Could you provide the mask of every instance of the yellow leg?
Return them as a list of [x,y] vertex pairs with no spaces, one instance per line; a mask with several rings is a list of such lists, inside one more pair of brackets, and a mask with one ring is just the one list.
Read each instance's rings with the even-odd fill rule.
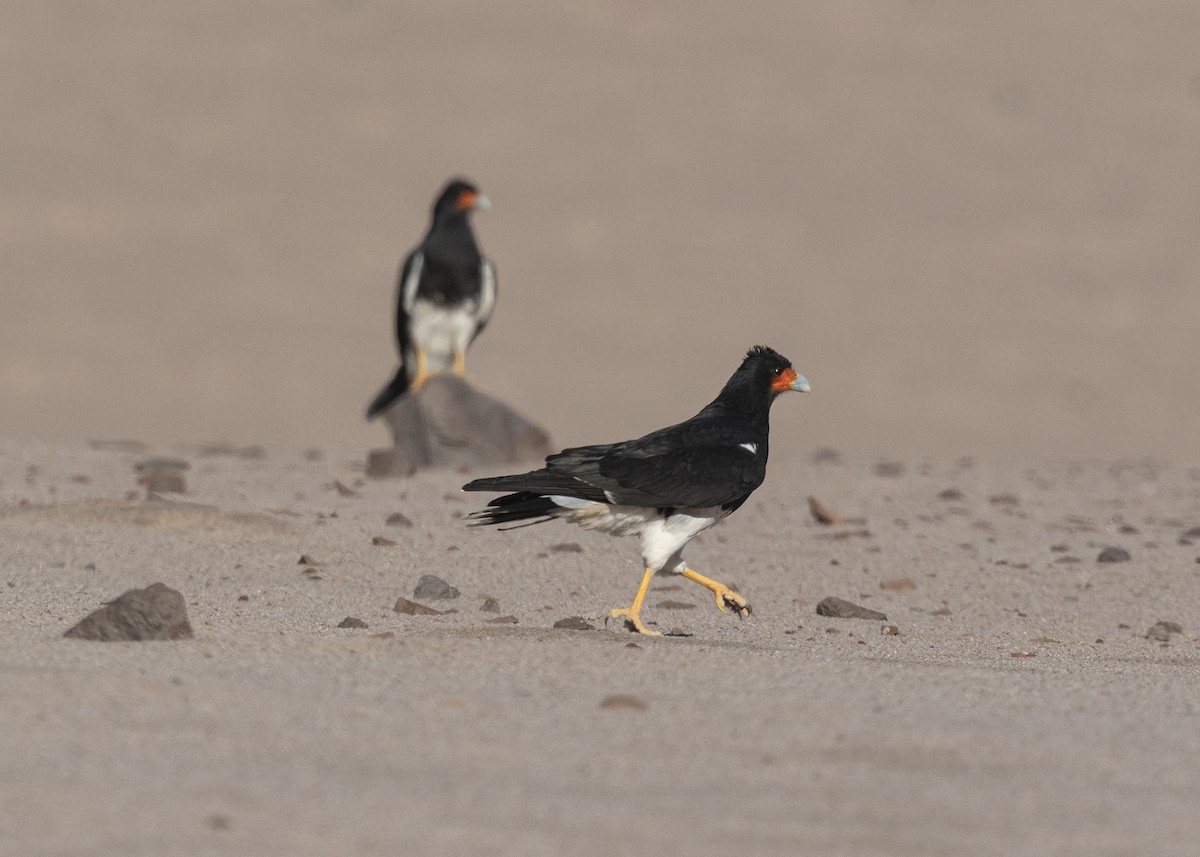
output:
[[416,369],[409,385],[409,390],[414,393],[427,381],[430,376],[428,369],[427,355],[424,349],[418,346],[415,350],[416,356]]
[[465,351],[455,350],[454,355],[452,369],[453,374],[461,377],[465,375]]
[[624,618],[626,623],[632,626],[633,630],[645,635],[656,636],[662,636],[661,632],[646,628],[640,620],[640,613],[649,585],[654,573],[650,568],[646,568],[643,579],[632,605],[628,608],[617,608],[610,610],[606,617],[605,622],[612,618]]
[[723,584],[701,575],[689,568],[684,569],[682,576],[709,589],[714,593],[718,609],[722,612],[728,613],[730,608],[743,618],[748,617],[752,611],[751,607],[747,600]]

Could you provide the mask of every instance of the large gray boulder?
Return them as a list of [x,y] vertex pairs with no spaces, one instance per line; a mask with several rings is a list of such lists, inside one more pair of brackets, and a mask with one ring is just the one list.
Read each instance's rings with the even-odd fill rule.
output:
[[133,641],[189,639],[193,636],[182,594],[159,581],[143,589],[131,589],[93,612],[64,633],[64,637],[97,641]]
[[394,440],[392,448],[374,449],[368,455],[367,476],[374,478],[403,477],[426,468],[472,468],[519,463],[540,464],[545,457],[555,451],[547,432],[504,403],[477,390],[459,376],[438,374],[425,382],[418,391],[402,396],[380,415],[392,431]]

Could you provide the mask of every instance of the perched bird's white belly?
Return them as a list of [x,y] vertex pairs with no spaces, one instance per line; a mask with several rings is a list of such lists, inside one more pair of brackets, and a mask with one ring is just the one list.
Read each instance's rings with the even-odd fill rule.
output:
[[[455,352],[462,352],[466,350],[476,330],[478,322],[477,316],[478,310],[476,301],[469,300],[460,305],[450,308],[418,299],[413,304],[410,310],[409,328],[412,345],[426,350],[428,363],[427,368],[431,373],[444,372],[451,368]],[[415,365],[415,354],[407,355],[410,365]]]

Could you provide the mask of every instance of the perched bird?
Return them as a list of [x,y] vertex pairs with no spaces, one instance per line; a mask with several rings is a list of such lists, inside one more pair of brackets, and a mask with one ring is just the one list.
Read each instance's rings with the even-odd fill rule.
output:
[[486,325],[495,304],[497,284],[495,265],[481,254],[468,217],[473,210],[490,208],[490,202],[472,183],[456,178],[446,185],[434,203],[430,226],[422,242],[405,257],[398,280],[396,328],[400,365],[394,377],[367,408],[367,419],[375,417],[408,390],[417,390],[431,375],[450,371],[459,376],[465,373],[465,351]]
[[678,574],[711,590],[722,613],[732,610],[744,618],[752,611],[746,599],[721,583],[696,573],[682,560],[682,550],[690,540],[739,508],[763,481],[768,454],[769,410],[776,396],[787,391],[809,392],[809,382],[795,371],[788,360],[767,346],[753,347],[715,399],[691,419],[630,441],[572,448],[548,457],[544,468],[524,474],[477,479],[463,486],[464,491],[511,491],[468,516],[469,526],[538,522],[557,518],[615,535],[639,535],[645,574],[631,607],[610,610],[606,618],[621,618],[641,634],[661,635],[645,626],[639,616],[651,579],[657,573]]

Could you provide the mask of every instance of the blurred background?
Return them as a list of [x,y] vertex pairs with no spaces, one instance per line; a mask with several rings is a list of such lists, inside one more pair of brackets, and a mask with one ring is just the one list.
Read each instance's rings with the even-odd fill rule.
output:
[[956,2],[542,2],[130,2],[0,2],[0,219],[0,437],[209,442],[362,450],[389,442],[385,426],[365,423],[362,410],[395,369],[392,309],[398,260],[421,237],[436,190],[455,173],[476,180],[495,205],[474,219],[478,236],[500,271],[497,313],[467,359],[470,379],[545,424],[562,446],[626,438],[690,416],[714,396],[750,344],[767,343],[790,357],[815,391],[777,404],[772,430],[776,455],[827,446],[858,454],[1196,457],[1200,445],[1200,6],[1194,2],[1081,0],[1035,4]]

